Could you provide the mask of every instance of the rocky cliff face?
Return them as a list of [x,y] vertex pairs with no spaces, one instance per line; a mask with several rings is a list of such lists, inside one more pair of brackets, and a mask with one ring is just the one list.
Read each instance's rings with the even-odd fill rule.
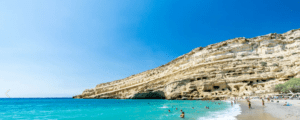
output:
[[300,29],[289,31],[283,34],[270,34],[253,38],[237,38],[214,44],[208,46],[203,48],[201,47],[197,48],[186,54],[181,56],[166,64],[154,69],[150,70],[119,80],[107,83],[98,84],[95,88],[87,89],[80,95],[74,96],[74,98],[105,98],[128,99],[141,99],[145,98],[166,99],[218,99],[226,96],[230,97],[245,96],[257,96],[269,94],[273,94],[275,85],[285,82],[291,78],[296,77],[300,77]]

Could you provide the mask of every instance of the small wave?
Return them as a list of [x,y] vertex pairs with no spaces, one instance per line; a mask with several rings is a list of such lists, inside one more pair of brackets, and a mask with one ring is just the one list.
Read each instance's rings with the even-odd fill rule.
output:
[[162,107],[158,107],[161,108],[170,108],[168,106],[164,106]]
[[198,120],[236,120],[235,116],[239,115],[240,113],[241,115],[241,109],[239,105],[240,104],[235,104],[234,106],[224,110],[216,112],[213,112],[207,116],[198,118]]

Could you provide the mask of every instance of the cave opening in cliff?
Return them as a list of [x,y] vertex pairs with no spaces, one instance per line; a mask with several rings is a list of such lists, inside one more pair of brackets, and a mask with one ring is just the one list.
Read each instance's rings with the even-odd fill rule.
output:
[[202,79],[207,79],[207,77],[203,77]]
[[156,92],[141,93],[139,93],[135,94],[133,98],[131,99],[165,99],[165,95],[164,92],[160,91],[154,91]]
[[214,89],[219,89],[219,86],[213,86]]
[[182,98],[182,95],[179,95],[178,98]]
[[211,90],[204,90],[204,92],[211,92]]
[[231,91],[231,89],[232,88],[228,87],[228,90]]
[[165,96],[159,93],[153,92],[154,93],[150,93],[145,96],[145,99],[165,99]]
[[253,81],[250,81],[249,85],[253,85]]
[[239,86],[234,86],[234,89],[235,87],[238,92],[239,90]]

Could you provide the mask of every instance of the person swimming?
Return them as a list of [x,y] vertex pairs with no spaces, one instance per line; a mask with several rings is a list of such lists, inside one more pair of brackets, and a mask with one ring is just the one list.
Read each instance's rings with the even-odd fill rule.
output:
[[179,111],[183,112],[182,109]]
[[182,118],[186,117],[185,116],[184,112],[181,112],[183,113],[179,116]]
[[176,109],[177,111],[177,108]]
[[167,111],[170,112],[170,109]]
[[194,109],[194,107],[191,108]]

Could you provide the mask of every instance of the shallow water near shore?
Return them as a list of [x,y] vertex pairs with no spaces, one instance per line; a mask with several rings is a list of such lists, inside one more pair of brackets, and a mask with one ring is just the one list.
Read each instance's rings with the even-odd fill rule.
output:
[[[183,119],[179,117],[181,113],[180,110],[182,109],[185,113],[185,119],[192,119],[196,120],[201,119],[220,119],[231,120],[236,118],[234,117],[241,113],[240,106],[236,104],[232,107],[229,102],[219,101],[210,102],[212,101],[191,100],[158,100],[142,99],[136,100],[128,99],[124,100],[120,99],[89,99],[49,98],[20,98],[22,99],[14,98],[8,99],[0,99],[0,119],[91,119],[124,120],[132,120],[132,119],[149,120],[157,119],[164,120],[179,120]],[[205,109],[205,106],[209,106],[210,109]],[[172,112],[168,113],[169,108]],[[223,103],[219,105],[218,103]]]

